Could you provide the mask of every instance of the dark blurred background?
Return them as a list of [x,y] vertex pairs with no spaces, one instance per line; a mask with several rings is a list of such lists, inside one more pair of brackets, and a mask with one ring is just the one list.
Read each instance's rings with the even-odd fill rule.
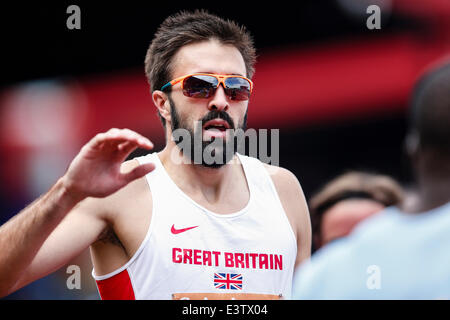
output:
[[[298,178],[308,199],[329,180],[346,171],[357,169],[390,175],[409,189],[413,182],[403,146],[403,141],[407,128],[407,109],[410,90],[418,75],[432,62],[450,52],[450,0],[303,0],[295,3],[278,1],[261,2],[257,4],[240,2],[185,2],[180,5],[172,1],[158,2],[61,1],[57,4],[43,1],[2,6],[0,19],[2,70],[0,94],[0,150],[2,162],[0,169],[0,224],[5,222],[49,188],[63,173],[82,145],[97,133],[113,127],[132,129],[150,138],[158,151],[165,145],[162,127],[156,115],[144,71],[144,56],[154,33],[164,18],[181,10],[202,8],[245,25],[253,34],[259,57],[254,78],[255,90],[249,105],[248,127],[258,129],[279,129],[279,165],[292,171]],[[82,290],[68,290],[66,267],[8,297],[12,299],[99,299],[91,274],[92,265],[87,251],[72,263],[81,266]],[[66,26],[67,6],[77,4],[81,10],[81,30],[69,30]],[[374,4],[381,8],[381,29],[370,30],[365,23],[371,14],[366,12],[367,7]],[[144,154],[139,149],[132,156]]]

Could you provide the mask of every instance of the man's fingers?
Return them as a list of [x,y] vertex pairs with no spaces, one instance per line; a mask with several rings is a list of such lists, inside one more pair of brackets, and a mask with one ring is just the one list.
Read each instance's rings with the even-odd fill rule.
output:
[[150,140],[139,134],[131,130],[127,129],[112,129],[107,132],[103,138],[108,141],[119,143],[124,141],[128,141],[136,143],[139,147],[147,149],[153,148],[153,145]]
[[155,169],[155,165],[152,163],[148,163],[139,166],[135,168],[131,171],[125,174],[123,174],[123,178],[127,184],[134,180],[135,180],[144,176]]
[[90,142],[89,145],[94,149],[101,149],[104,145],[108,144],[119,145],[125,142],[133,142],[139,147],[146,149],[153,149],[153,143],[145,137],[131,130],[127,129],[119,129],[113,128],[106,132],[97,134]]
[[138,146],[136,143],[128,141],[127,141],[118,145],[117,148],[119,153],[118,154],[118,160],[122,162],[123,161],[135,150],[139,147]]
[[126,141],[125,142],[121,142],[117,147],[117,148],[121,153],[125,153],[132,149],[137,148],[137,146],[134,142]]
[[134,141],[140,147],[147,149],[153,148],[153,145],[150,140],[149,140],[145,137],[131,130],[127,129],[121,129],[123,130],[115,131],[113,135],[117,138],[120,139],[124,139],[130,141]]

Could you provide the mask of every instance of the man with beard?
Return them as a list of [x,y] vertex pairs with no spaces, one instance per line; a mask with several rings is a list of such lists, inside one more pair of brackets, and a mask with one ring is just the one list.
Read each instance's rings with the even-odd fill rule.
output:
[[[234,129],[245,129],[248,102],[253,88],[252,78],[255,52],[250,35],[243,27],[203,11],[183,12],[166,19],[156,33],[146,57],[146,71],[152,90],[152,97],[166,131],[166,145],[163,151],[123,162],[136,147],[152,149],[151,141],[127,129],[114,129],[97,135],[82,148],[65,173],[49,191],[0,228],[0,295],[4,296],[58,269],[89,247],[94,268],[93,273],[102,299],[269,299],[290,298],[294,267],[310,256],[311,236],[309,214],[301,187],[294,175],[287,170],[270,166],[256,159],[235,153],[232,143],[235,137]],[[195,149],[202,154],[199,160]]]

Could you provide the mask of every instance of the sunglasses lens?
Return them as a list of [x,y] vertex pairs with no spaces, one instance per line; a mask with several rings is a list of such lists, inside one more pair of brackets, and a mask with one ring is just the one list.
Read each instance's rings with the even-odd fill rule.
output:
[[186,96],[194,98],[207,98],[211,97],[214,93],[218,83],[218,81],[215,77],[206,75],[194,75],[196,76],[191,76],[185,79],[183,85],[183,92]]
[[228,96],[233,100],[248,100],[250,96],[251,88],[250,82],[248,80],[238,77],[230,77],[225,80],[226,87],[225,91]]

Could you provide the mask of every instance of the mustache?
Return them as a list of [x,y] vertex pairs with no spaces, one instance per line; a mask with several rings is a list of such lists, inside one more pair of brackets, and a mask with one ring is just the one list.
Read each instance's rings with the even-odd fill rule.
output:
[[235,129],[234,121],[232,119],[226,112],[222,111],[213,110],[211,111],[201,119],[202,126],[207,122],[219,118],[217,119],[221,119],[227,122],[230,127],[230,129]]

